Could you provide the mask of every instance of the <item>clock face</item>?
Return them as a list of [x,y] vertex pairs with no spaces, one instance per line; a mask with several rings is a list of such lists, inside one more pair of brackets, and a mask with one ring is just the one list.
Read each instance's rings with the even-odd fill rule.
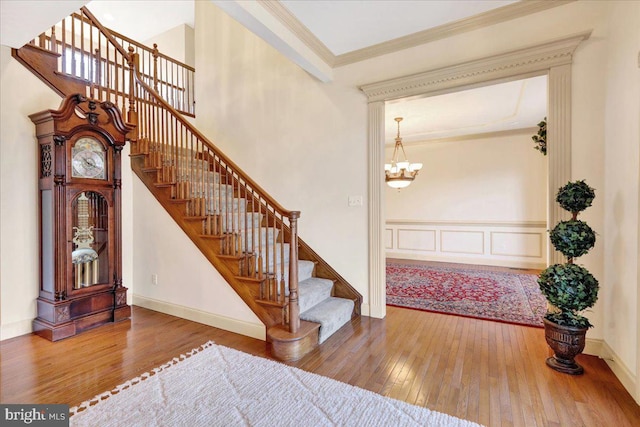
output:
[[93,137],[82,137],[76,141],[72,149],[72,176],[78,178],[106,179],[105,151],[101,143]]

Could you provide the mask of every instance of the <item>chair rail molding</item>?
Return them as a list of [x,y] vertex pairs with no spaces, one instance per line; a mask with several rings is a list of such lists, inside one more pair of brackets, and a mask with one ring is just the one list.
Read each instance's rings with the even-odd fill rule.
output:
[[[514,80],[533,75],[548,75],[548,98],[549,108],[548,133],[554,141],[548,153],[549,160],[548,223],[553,225],[562,219],[561,214],[555,207],[555,192],[571,178],[571,66],[573,54],[580,43],[590,37],[591,30],[540,44],[446,67],[359,86],[368,99],[369,108],[368,112],[369,238],[369,297],[372,316],[377,317],[374,313],[384,316],[386,303],[384,259],[385,223],[383,180],[382,175],[384,160],[384,102],[414,96],[430,96],[485,85],[499,81]],[[556,263],[561,261],[563,255],[549,248],[548,262]]]

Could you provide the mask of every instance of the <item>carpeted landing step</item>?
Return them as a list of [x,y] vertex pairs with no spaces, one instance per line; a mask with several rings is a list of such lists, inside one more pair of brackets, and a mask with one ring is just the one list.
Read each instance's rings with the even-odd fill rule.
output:
[[300,318],[303,320],[320,323],[319,339],[319,343],[322,343],[351,319],[351,315],[354,307],[354,302],[349,299],[330,297],[320,303],[300,314]]
[[354,306],[354,302],[350,300],[331,296],[334,284],[332,280],[312,276],[315,264],[311,261],[299,260],[298,268],[299,282],[299,297],[300,319],[320,323],[319,340],[319,344],[324,341],[351,319]]

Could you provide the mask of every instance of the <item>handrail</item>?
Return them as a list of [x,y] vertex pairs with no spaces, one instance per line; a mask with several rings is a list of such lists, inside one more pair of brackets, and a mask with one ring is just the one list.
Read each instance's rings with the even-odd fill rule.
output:
[[[146,46],[141,43],[127,37],[113,30],[109,30],[113,36],[123,39],[129,44],[134,45],[144,50],[149,52],[153,52],[153,50]],[[195,72],[195,68],[189,65],[169,56],[158,51],[156,55],[161,58],[167,59],[169,61],[182,67]]]
[[237,258],[241,262],[240,273],[243,277],[260,279],[259,299],[287,310],[282,321],[288,324],[290,333],[296,333],[300,325],[298,294],[298,247],[297,224],[300,212],[287,210],[241,169],[188,121],[152,87],[141,77],[138,65],[139,55],[129,46],[134,91],[130,96],[137,101],[137,110],[132,112],[138,119],[138,139],[134,153],[146,154],[147,170],[157,174],[158,183],[171,184],[172,197],[186,202],[187,215],[202,222],[203,234],[221,238],[221,254]]
[[[258,184],[252,179],[234,162],[229,158],[205,136],[201,133],[188,121],[153,88],[147,84],[141,76],[139,70],[138,61],[131,57],[132,52],[127,52],[114,37],[111,32],[98,21],[95,17],[84,5],[81,9],[93,23],[117,49],[124,57],[136,64],[133,68],[136,81],[139,84],[148,92],[154,95],[156,102],[160,104],[174,116],[182,124],[200,139],[208,145],[208,148],[215,152],[217,156],[221,159],[243,178],[243,180],[265,197],[270,204],[278,209],[280,213],[289,217],[293,212],[297,212],[299,216],[299,211],[290,211],[286,209],[281,205]],[[133,54],[139,58],[139,54],[135,53]],[[143,45],[136,44],[146,49]]]
[[81,9],[84,14],[89,17],[91,21],[105,36],[124,57],[128,57],[128,53],[117,41],[113,36],[109,30],[105,28],[84,5]]
[[135,72],[136,82],[142,86],[146,91],[154,95],[156,102],[160,104],[174,115],[176,119],[202,141],[206,143],[210,149],[228,165],[232,167],[236,173],[242,177],[244,181],[248,183],[252,187],[263,195],[271,205],[275,207],[284,215],[288,217],[295,212],[300,213],[299,211],[291,211],[286,209],[281,205],[265,190],[245,173],[237,164],[230,159],[216,146],[205,136],[200,132],[188,121],[159,94],[140,77],[137,67],[134,67]]

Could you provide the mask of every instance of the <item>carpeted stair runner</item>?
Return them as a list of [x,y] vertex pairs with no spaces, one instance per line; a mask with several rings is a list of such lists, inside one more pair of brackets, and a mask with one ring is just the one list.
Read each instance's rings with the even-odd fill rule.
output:
[[348,299],[332,297],[333,282],[331,280],[310,276],[313,269],[313,263],[309,261],[299,260],[299,294],[300,318],[303,320],[320,323],[319,339],[319,343],[323,342],[351,319],[351,315],[354,307],[354,302]]
[[[211,195],[207,210],[208,214],[220,213],[222,220],[221,228],[225,231],[240,232],[241,251],[251,251],[259,247],[259,252],[263,254],[262,270],[279,276],[283,271],[284,281],[288,284],[289,268],[289,243],[278,243],[278,230],[270,227],[260,227],[262,214],[254,212],[247,212],[246,200],[234,196],[233,187],[222,184],[218,173],[208,173],[207,182],[192,188],[194,198],[205,190]],[[333,297],[332,293],[334,285],[333,281],[313,276],[315,265],[312,261],[298,260],[298,269],[300,319],[320,323],[319,343],[323,342],[351,319],[354,307],[354,301],[348,299]],[[259,231],[253,235],[255,226]],[[258,267],[258,259],[255,266]],[[244,226],[251,223],[249,227]]]

